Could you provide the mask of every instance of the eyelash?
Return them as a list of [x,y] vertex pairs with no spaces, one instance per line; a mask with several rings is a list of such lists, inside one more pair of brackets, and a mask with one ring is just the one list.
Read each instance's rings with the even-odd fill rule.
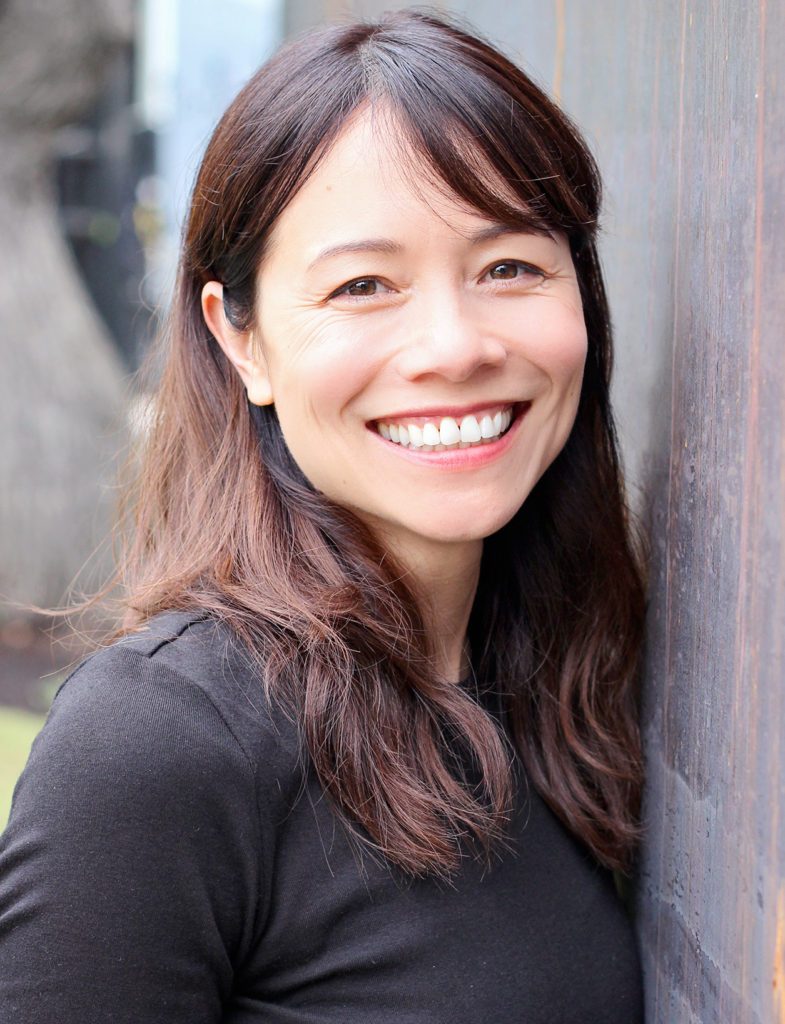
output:
[[[486,274],[499,267],[506,266],[515,266],[527,271],[540,279],[545,280],[548,276],[542,269],[532,264],[518,260],[510,259],[496,262],[487,269]],[[511,285],[521,280],[517,277],[507,281],[504,279],[496,279],[498,283]]]
[[[368,282],[382,283],[378,277],[369,276],[357,278],[348,282],[329,295],[329,299],[342,297],[361,302],[376,298],[376,294],[364,296],[349,295],[347,290],[356,285]],[[532,264],[517,260],[507,259],[495,263],[488,267],[483,276],[500,267],[512,265],[530,273],[542,280],[546,280],[548,276],[546,272]],[[500,285],[504,288],[513,286],[520,283],[521,278],[517,276],[511,279],[495,279],[496,284]]]

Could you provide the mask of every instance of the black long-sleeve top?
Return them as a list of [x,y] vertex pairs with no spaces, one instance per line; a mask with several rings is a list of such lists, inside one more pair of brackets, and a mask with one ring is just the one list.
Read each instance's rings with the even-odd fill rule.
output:
[[0,840],[0,1021],[18,1024],[434,1024],[634,1024],[643,1020],[640,967],[634,933],[611,879],[541,800],[517,762],[518,802],[511,833],[514,848],[488,871],[468,855],[452,885],[432,879],[412,880],[367,856],[360,861],[306,762],[299,761],[295,726],[269,706],[227,628],[199,613],[170,612],[151,619],[150,627],[88,657],[61,686],[15,791],[10,821]]

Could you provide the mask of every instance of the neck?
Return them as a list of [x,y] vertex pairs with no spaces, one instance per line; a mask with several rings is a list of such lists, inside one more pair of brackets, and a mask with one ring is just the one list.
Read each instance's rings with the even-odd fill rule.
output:
[[[475,595],[479,573],[479,560],[475,571],[473,566],[466,566],[454,574],[449,571],[439,578],[431,577],[424,595],[427,617],[435,650],[436,668],[439,675],[451,682],[457,682],[466,678],[470,670],[470,656],[467,635],[468,623]],[[421,592],[424,586],[419,583]]]
[[452,682],[458,682],[467,676],[470,668],[467,639],[467,629],[479,578],[483,541],[477,540],[447,544],[420,537],[409,537],[404,544],[400,538],[385,538],[385,543],[401,563],[410,570],[417,594],[421,601],[434,652],[436,672],[443,678]]

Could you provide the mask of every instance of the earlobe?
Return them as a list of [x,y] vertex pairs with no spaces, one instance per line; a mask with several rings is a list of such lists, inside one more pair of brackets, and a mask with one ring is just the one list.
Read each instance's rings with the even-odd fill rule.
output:
[[216,281],[209,281],[203,287],[201,297],[202,311],[206,324],[227,357],[234,366],[241,378],[251,403],[260,406],[272,404],[273,400],[272,389],[266,363],[261,353],[256,351],[251,330],[241,331],[234,328],[226,317],[223,304],[223,285]]
[[251,380],[246,383],[246,387],[248,399],[252,404],[259,406],[272,405],[274,400],[269,376],[265,369],[261,369],[256,362],[253,366]]

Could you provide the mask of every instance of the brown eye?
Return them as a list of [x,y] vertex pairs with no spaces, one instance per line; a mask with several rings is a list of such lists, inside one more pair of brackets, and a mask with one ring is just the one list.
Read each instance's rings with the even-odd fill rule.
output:
[[494,265],[487,271],[487,275],[493,280],[502,282],[517,281],[531,283],[545,280],[548,276],[539,268],[520,261],[508,260]]
[[356,297],[368,297],[376,294],[377,288],[377,281],[374,279],[360,279],[345,286],[336,294],[344,294]]
[[510,262],[496,264],[490,271],[490,275],[497,280],[506,280],[515,279],[518,275],[518,271],[523,268],[519,264]]
[[395,290],[379,278],[371,277],[367,278],[358,278],[348,282],[330,294],[329,299],[356,300],[362,302],[367,299],[379,298],[393,294]]

